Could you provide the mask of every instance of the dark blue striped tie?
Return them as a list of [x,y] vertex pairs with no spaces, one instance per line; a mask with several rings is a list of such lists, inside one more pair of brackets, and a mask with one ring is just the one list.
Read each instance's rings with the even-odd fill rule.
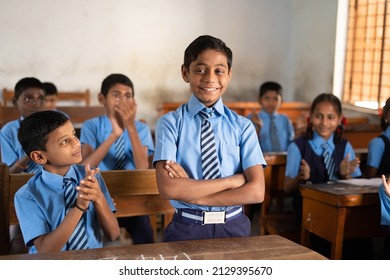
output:
[[209,112],[199,111],[199,115],[202,117],[201,132],[200,141],[201,147],[201,151],[202,169],[203,179],[212,179],[219,178],[220,176],[219,163],[217,155],[214,134],[212,129],[211,124],[208,119],[211,117],[215,110],[214,108]]
[[278,131],[275,122],[275,115],[270,114],[270,129],[269,131],[271,144],[272,150],[273,152],[277,152],[281,151],[281,149],[279,140]]
[[[88,245],[85,224],[85,219],[84,213],[69,239],[67,245],[68,250],[75,250],[88,249]],[[65,210],[67,214],[69,209],[74,205],[77,194],[74,184],[71,178],[64,177],[63,182],[63,186],[65,189]]]
[[325,167],[330,181],[337,181],[337,177],[335,175],[335,164],[332,156],[330,152],[326,143],[324,143],[320,146],[324,149],[323,154],[323,158]]
[[124,170],[125,168],[126,161],[125,150],[124,140],[123,133],[115,142],[115,169],[118,170]]

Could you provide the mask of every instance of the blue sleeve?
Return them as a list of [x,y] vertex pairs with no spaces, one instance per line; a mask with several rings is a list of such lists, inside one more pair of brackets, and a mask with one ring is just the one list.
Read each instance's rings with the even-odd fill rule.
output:
[[34,199],[30,196],[28,192],[25,192],[23,187],[16,193],[14,197],[15,209],[16,213],[21,229],[24,241],[27,246],[32,246],[34,239],[42,235],[50,233],[51,231],[46,218],[45,213],[42,212],[39,206]]
[[176,141],[178,137],[178,129],[173,118],[174,117],[170,118],[171,114],[168,113],[168,115],[165,115],[158,120],[156,126],[155,132],[156,144],[153,162],[153,164],[158,161],[165,160],[170,160],[177,161],[177,148]]
[[299,173],[300,166],[301,162],[301,154],[298,147],[295,142],[293,142],[288,146],[287,153],[287,158],[285,176],[291,178],[295,178]]
[[251,122],[246,122],[242,131],[242,141],[240,145],[240,152],[243,171],[250,167],[254,166],[258,164],[265,166],[267,165],[262,152],[256,133],[255,129]]
[[[356,159],[356,156],[354,151],[350,143],[348,142],[346,145],[345,151],[344,158],[348,155],[348,152],[350,155],[350,160]],[[359,166],[351,175],[353,178],[362,176],[362,174]]]
[[10,166],[14,163],[20,158],[19,154],[24,154],[24,150],[22,153],[22,149],[18,139],[16,137],[17,133],[13,132],[13,128],[16,128],[10,123],[7,124],[0,131],[0,138],[1,158],[2,156],[1,161]]
[[292,123],[290,119],[288,118],[287,117],[288,125],[288,139],[290,144],[294,139],[295,137],[295,131]]
[[153,155],[155,149],[154,148],[154,144],[151,132],[149,127],[145,124],[141,122],[139,122],[139,126],[138,133],[142,144],[148,148],[148,156]]
[[116,207],[115,207],[111,197],[104,180],[101,174],[99,173],[96,174],[96,179],[97,179],[102,192],[105,197],[106,200],[110,208],[115,214],[116,210],[117,212]]
[[373,138],[369,143],[368,147],[367,166],[369,166],[375,168],[379,168],[382,157],[385,149],[385,145],[382,139],[380,138]]
[[87,144],[91,146],[94,150],[97,149],[98,144],[97,139],[97,127],[95,124],[95,119],[91,119],[84,122],[80,130],[80,140],[81,144]]
[[385,192],[383,184],[381,184],[379,188],[379,193],[381,208],[381,225],[390,226],[390,198]]

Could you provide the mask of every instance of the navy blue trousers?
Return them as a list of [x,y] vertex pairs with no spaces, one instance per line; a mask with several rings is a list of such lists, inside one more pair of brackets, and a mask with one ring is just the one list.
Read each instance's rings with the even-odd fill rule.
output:
[[153,231],[150,222],[149,216],[145,215],[146,216],[140,216],[128,217],[118,218],[118,220],[119,226],[125,228],[130,235],[133,241],[133,244],[141,244],[152,243],[154,242]]
[[194,240],[207,239],[218,238],[241,237],[245,237],[250,235],[251,227],[250,221],[246,215],[242,215],[224,224],[213,224],[205,225],[186,222],[181,219],[180,215],[174,214],[173,218],[170,224],[165,228],[164,234],[163,241],[168,242],[186,240]]

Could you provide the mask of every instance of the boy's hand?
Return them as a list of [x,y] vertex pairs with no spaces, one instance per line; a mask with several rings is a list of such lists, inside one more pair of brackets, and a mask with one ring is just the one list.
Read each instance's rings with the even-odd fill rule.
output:
[[353,173],[359,167],[360,163],[360,159],[358,158],[357,158],[353,160],[348,160],[350,159],[350,155],[349,152],[345,158],[344,158],[340,164],[340,175],[344,177],[347,177]]
[[299,173],[299,178],[305,181],[307,181],[310,177],[310,167],[307,162],[303,159],[302,158]]
[[118,102],[115,107],[115,110],[121,118],[124,125],[125,126],[129,125],[134,124],[136,116],[137,109],[137,105],[135,99],[133,98],[120,102]]
[[169,176],[173,178],[189,178],[188,174],[186,172],[181,165],[173,161],[167,160],[165,166],[164,166],[167,171]]
[[119,125],[117,120],[114,116],[110,116],[109,119],[110,119],[113,131],[112,132],[115,136],[117,139],[123,132],[123,128]]
[[387,181],[385,175],[382,175],[382,180],[384,187],[385,193],[388,194],[386,195],[390,197],[390,175]]
[[99,184],[94,175],[98,173],[100,171],[99,168],[93,169],[91,171],[89,163],[85,167],[86,173],[86,177],[82,180],[80,182],[80,186],[75,187],[77,188],[75,189],[79,191],[79,193],[76,200],[77,205],[83,209],[87,209],[91,200],[94,203],[98,202],[99,200],[103,198],[103,195],[100,188]]

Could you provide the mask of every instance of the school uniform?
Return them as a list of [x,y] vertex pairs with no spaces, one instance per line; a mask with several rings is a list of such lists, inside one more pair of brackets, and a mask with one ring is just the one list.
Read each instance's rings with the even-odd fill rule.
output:
[[[64,177],[47,171],[43,169],[32,177],[23,187],[16,192],[14,199],[16,212],[23,235],[26,246],[29,247],[29,253],[38,253],[32,241],[42,235],[47,234],[55,230],[62,222],[66,216],[65,209],[65,201],[64,197],[65,191],[63,187],[63,178],[68,177],[74,179],[77,184],[86,176],[85,171],[85,167],[81,165],[72,165]],[[101,248],[103,244],[103,235],[93,203],[89,203],[88,211],[84,212],[86,224],[86,230],[88,242],[88,248]],[[95,175],[99,183],[102,192],[111,210],[115,213],[116,209],[102,177],[100,173]],[[66,245],[61,250],[66,251]]]
[[[307,182],[314,183],[324,183],[330,180],[329,179],[323,159],[322,155],[324,150],[322,144],[326,143],[335,164],[335,175],[340,179],[340,162],[346,157],[349,152],[351,161],[356,158],[354,151],[350,143],[344,139],[335,145],[334,140],[333,142],[334,137],[333,133],[330,138],[326,141],[314,131],[313,133],[313,139],[307,140],[302,136],[294,140],[289,146],[287,152],[287,158],[285,176],[287,177],[294,178],[298,176],[302,158],[306,161],[310,167],[310,176]],[[299,190],[297,190],[293,195],[293,206],[298,217],[301,217],[302,201]],[[359,167],[350,175],[353,177],[360,177],[362,174]]]
[[[14,164],[18,160],[26,156],[26,155],[17,137],[18,131],[20,127],[20,122],[24,119],[20,117],[20,119],[8,122],[1,128],[0,133],[0,144],[1,148],[2,162],[10,166]],[[37,164],[37,170],[41,170],[42,166]],[[28,169],[24,170],[25,171]]]
[[[197,179],[203,179],[202,169],[200,140],[202,117],[197,113],[206,107],[192,94],[188,103],[181,105],[176,111],[167,113],[158,120],[156,126],[156,149],[153,162],[169,160],[175,161],[185,169],[190,178]],[[242,205],[238,205],[226,207],[197,205],[177,200],[170,200],[171,205],[176,209],[173,220],[164,232],[164,241],[170,241],[245,236],[250,235],[250,220],[243,214]],[[225,177],[244,172],[247,168],[260,164],[266,166],[253,124],[246,118],[238,115],[225,106],[220,98],[214,106],[216,112],[208,119],[215,135],[215,144],[220,167],[220,177]],[[210,212],[225,210],[226,224],[211,224],[203,225],[203,211]]]
[[[80,141],[83,144],[88,144],[95,150],[105,141],[112,132],[112,125],[107,115],[103,115],[91,119],[84,122],[81,128]],[[118,220],[120,227],[124,227],[130,234],[134,244],[152,243],[154,241],[153,236],[153,231],[150,222],[149,215],[139,216],[120,218]],[[146,124],[136,120],[136,128],[142,144],[148,148],[148,156],[152,155],[154,152],[154,143],[150,129]],[[123,133],[126,160],[124,170],[135,170],[135,165],[133,155],[133,150],[130,138],[126,129]],[[115,170],[115,143],[110,148],[103,160],[99,163],[98,167],[102,170]]]
[[[258,136],[259,138],[261,148],[263,153],[270,152],[274,152],[271,141],[270,133],[269,133],[272,120],[271,117],[273,117],[277,131],[279,142],[281,152],[282,151],[287,151],[288,145],[294,140],[295,134],[293,126],[290,119],[284,114],[280,114],[276,112],[272,115],[262,110],[257,115],[260,120],[262,120],[263,124]],[[247,116],[248,120],[252,118],[252,113]]]
[[[87,144],[96,150],[108,137],[112,132],[112,127],[111,122],[107,116],[108,115],[102,115],[91,119],[84,122],[80,131],[80,142],[83,144]],[[136,128],[142,144],[148,148],[148,155],[152,155],[154,152],[154,144],[150,128],[146,124],[136,120]],[[123,134],[126,150],[125,148],[126,163],[124,169],[129,170],[135,169],[135,165],[133,155],[133,148],[127,130],[124,130]],[[115,145],[112,145],[103,160],[99,163],[98,167],[102,170],[115,170]]]
[[377,176],[381,176],[383,174],[390,174],[390,126],[388,126],[386,130],[379,136],[375,138],[370,141],[368,147],[367,166],[369,166],[377,169]]

